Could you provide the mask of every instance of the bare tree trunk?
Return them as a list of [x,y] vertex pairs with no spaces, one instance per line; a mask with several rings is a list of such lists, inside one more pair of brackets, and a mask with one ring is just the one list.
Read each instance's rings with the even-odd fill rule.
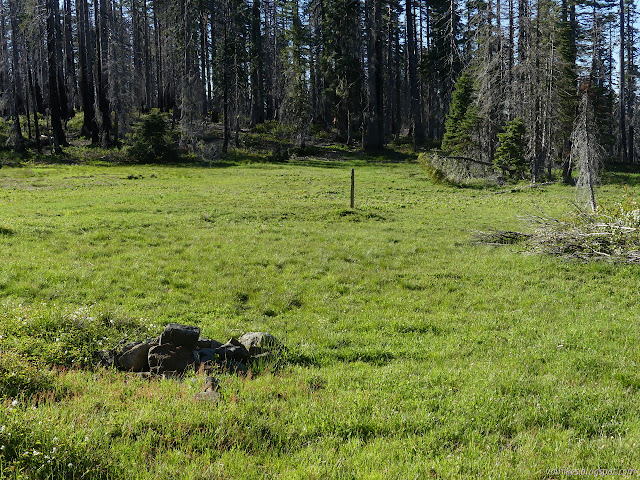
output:
[[96,43],[97,47],[96,64],[96,88],[98,96],[98,106],[101,118],[100,127],[101,143],[106,147],[111,145],[111,111],[107,95],[108,88],[107,83],[108,80],[105,71],[106,60],[105,55],[108,50],[107,19],[106,4],[106,0],[94,0],[94,7],[96,30]]
[[163,112],[165,108],[164,100],[163,79],[162,75],[163,71],[162,42],[160,35],[159,28],[160,27],[157,16],[157,9],[156,2],[153,2],[153,18],[154,24],[155,44],[156,66],[157,97],[157,106]]
[[415,30],[413,10],[413,0],[406,0],[406,22],[407,44],[408,70],[409,83],[411,122],[411,131],[413,137],[414,149],[424,141],[424,133],[422,123],[420,101],[418,85],[417,60]]
[[11,28],[12,32],[11,36],[12,52],[12,88],[13,98],[12,105],[13,127],[13,140],[14,150],[20,152],[24,151],[24,140],[21,129],[19,117],[20,105],[22,94],[20,86],[19,51],[19,43],[18,41],[19,31],[16,4],[14,0],[9,0]]
[[258,124],[263,123],[265,119],[264,100],[264,69],[263,46],[261,30],[261,7],[260,0],[253,0],[251,24],[251,57],[252,61],[251,68],[251,126]]
[[64,42],[65,64],[67,89],[71,96],[71,104],[73,109],[77,104],[77,100],[78,82],[74,56],[72,31],[73,32],[71,8],[71,0],[64,0]]
[[201,44],[200,63],[201,79],[200,84],[202,104],[202,109],[201,113],[204,119],[207,117],[209,106],[207,91],[208,79],[208,47],[207,24],[207,17],[206,13],[200,12],[200,36]]
[[142,5],[144,11],[143,15],[144,25],[144,67],[145,89],[145,111],[149,111],[152,107],[152,86],[151,63],[151,57],[150,34],[149,30],[148,5],[146,0],[143,0]]
[[620,117],[619,120],[620,135],[619,146],[620,161],[624,163],[628,162],[626,131],[626,114],[625,85],[626,81],[625,76],[625,57],[624,53],[625,37],[625,15],[624,0],[620,0],[620,30],[619,67],[620,71],[619,100]]
[[381,150],[384,145],[384,109],[382,55],[382,35],[381,0],[366,0],[365,6],[367,41],[367,80],[368,108],[366,114],[366,129],[363,138],[363,149],[368,150]]
[[229,81],[228,62],[229,64],[228,51],[229,47],[228,44],[230,16],[228,0],[224,0],[223,34],[222,56],[223,70],[223,136],[222,153],[227,153],[230,136],[229,115]]
[[56,35],[57,31],[55,23],[56,16],[55,11],[57,7],[57,0],[46,0],[47,20],[47,45],[48,61],[49,83],[49,97],[54,152],[57,154],[62,154],[62,147],[68,145],[62,126],[61,111],[59,95],[58,78],[58,70],[56,50]]
[[[8,47],[5,12],[4,0],[0,0],[0,95],[4,96],[7,95],[7,91],[10,87],[10,83],[8,77],[9,72],[8,71],[9,60],[8,55]],[[7,113],[5,105],[0,105],[0,116],[5,116]]]
[[89,27],[88,18],[88,6],[86,0],[76,0],[76,12],[78,28],[78,61],[80,73],[79,84],[81,100],[84,116],[83,125],[81,131],[82,135],[90,138],[95,145],[99,140],[99,134],[95,116],[95,97],[94,93],[92,68],[93,64],[91,53],[93,50],[90,45]]
[[589,98],[589,92],[587,91],[582,94],[578,115],[572,133],[572,138],[571,161],[577,165],[579,172],[577,184],[578,194],[582,194],[585,198],[586,202],[592,211],[596,211],[595,191],[595,187],[598,182],[598,168],[605,152],[596,140],[596,130],[594,114]]
[[29,57],[27,53],[28,86],[29,90],[29,95],[33,98],[34,106],[33,110],[34,124],[36,146],[38,153],[41,153],[40,133],[38,116],[36,94],[32,79],[32,72],[29,60]]

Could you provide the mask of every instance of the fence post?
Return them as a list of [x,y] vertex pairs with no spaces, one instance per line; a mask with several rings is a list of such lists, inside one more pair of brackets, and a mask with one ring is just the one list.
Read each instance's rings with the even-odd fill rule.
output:
[[355,179],[354,168],[352,168],[351,171],[351,185],[350,204],[350,208],[354,210],[355,198]]

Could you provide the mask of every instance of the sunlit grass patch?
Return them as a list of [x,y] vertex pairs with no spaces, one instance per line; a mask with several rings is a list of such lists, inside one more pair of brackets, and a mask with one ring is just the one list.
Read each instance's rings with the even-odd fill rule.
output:
[[[559,218],[572,208],[573,190],[561,185],[511,190],[448,187],[431,183],[418,165],[300,160],[275,164],[253,163],[218,168],[151,166],[47,165],[0,169],[1,225],[15,233],[0,235],[0,383],[3,408],[0,423],[12,437],[0,432],[0,476],[54,478],[324,478],[542,478],[547,468],[566,466],[601,468],[632,466],[640,461],[640,381],[635,373],[640,359],[636,265],[571,262],[548,256],[523,255],[522,245],[474,245],[472,235],[477,230],[528,231],[520,216],[543,211]],[[141,340],[157,336],[168,321],[200,326],[203,336],[223,341],[249,331],[269,331],[287,346],[275,361],[256,366],[248,376],[220,374],[219,402],[196,401],[205,381],[201,375],[149,381],[130,374],[92,367],[92,352],[126,339]],[[604,185],[600,193],[603,201],[615,201],[624,191],[617,185]],[[349,208],[350,168],[356,167],[356,209]]]

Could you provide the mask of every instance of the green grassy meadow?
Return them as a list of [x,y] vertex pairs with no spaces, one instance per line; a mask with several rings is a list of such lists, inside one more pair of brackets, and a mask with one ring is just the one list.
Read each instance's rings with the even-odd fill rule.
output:
[[[0,169],[0,456],[0,478],[93,479],[285,479],[566,478],[545,473],[552,468],[640,468],[640,309],[638,304],[639,266],[581,262],[525,254],[520,246],[490,247],[471,244],[473,230],[531,229],[520,217],[544,212],[558,217],[570,211],[576,194],[571,187],[479,189],[434,185],[416,163],[300,161],[280,164],[254,164],[207,167],[169,166],[32,165]],[[219,403],[195,402],[204,378],[146,381],[124,373],[91,368],[91,353],[123,338],[142,339],[158,335],[168,321],[199,325],[203,335],[223,341],[249,331],[269,331],[289,347],[284,359],[246,377],[223,375]],[[600,202],[621,199],[626,183],[637,197],[638,175],[616,174],[597,192]],[[349,209],[350,168],[356,171],[356,210]]]

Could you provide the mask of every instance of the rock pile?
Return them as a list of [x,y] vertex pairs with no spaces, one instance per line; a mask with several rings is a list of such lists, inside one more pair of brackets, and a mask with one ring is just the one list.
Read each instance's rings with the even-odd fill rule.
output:
[[207,371],[220,370],[238,373],[246,372],[250,363],[266,358],[281,346],[278,340],[269,333],[257,332],[246,333],[237,339],[232,338],[224,344],[215,340],[200,338],[200,327],[169,323],[158,338],[141,341],[124,343],[113,349],[96,352],[101,366],[114,366],[120,370],[136,372],[147,372],[151,375],[181,375],[192,369]]

